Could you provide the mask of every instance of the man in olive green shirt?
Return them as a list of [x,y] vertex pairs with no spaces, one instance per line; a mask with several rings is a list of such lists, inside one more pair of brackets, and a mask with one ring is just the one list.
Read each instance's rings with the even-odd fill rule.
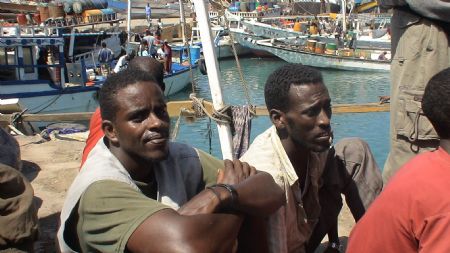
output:
[[[161,89],[150,74],[132,69],[127,69],[108,78],[100,91],[99,99],[105,137],[99,141],[89,155],[80,173],[70,187],[61,215],[61,226],[58,232],[58,240],[62,252],[75,252],[79,251],[98,252],[229,252],[234,249],[237,236],[245,214],[262,216],[266,216],[278,209],[284,203],[284,195],[268,173],[258,172],[246,163],[226,160],[224,164],[220,164],[211,157],[184,144],[168,142],[169,130],[169,119]],[[224,167],[215,178],[218,166]],[[209,183],[218,183],[205,189]]]
[[[169,157],[165,160],[155,164],[155,180],[134,181],[137,189],[126,183],[108,178],[94,182],[85,190],[80,199],[78,205],[79,218],[76,225],[69,218],[69,223],[76,227],[79,235],[67,233],[69,239],[79,237],[79,243],[71,242],[82,247],[76,250],[86,252],[98,250],[105,252],[124,252],[127,241],[132,232],[148,217],[160,210],[170,208],[176,210],[208,185],[214,184],[217,179],[217,169],[223,167],[223,162],[201,151],[180,143],[169,143]],[[114,166],[121,166],[116,159],[108,156],[109,151],[102,139],[92,151],[94,159],[88,159],[80,172],[84,175],[96,175],[96,166],[103,166],[102,161],[114,162]],[[95,233],[99,230],[107,230],[111,227],[115,228],[107,233]],[[79,179],[73,183],[79,185]],[[112,167],[106,167],[109,171]],[[167,184],[171,188],[165,188]]]

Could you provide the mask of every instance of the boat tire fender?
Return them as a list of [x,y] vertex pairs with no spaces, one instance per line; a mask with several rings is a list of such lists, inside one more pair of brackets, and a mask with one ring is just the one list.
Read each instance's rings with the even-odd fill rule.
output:
[[206,75],[207,75],[207,69],[206,64],[204,59],[200,59],[199,62],[199,69],[201,73],[201,74]]

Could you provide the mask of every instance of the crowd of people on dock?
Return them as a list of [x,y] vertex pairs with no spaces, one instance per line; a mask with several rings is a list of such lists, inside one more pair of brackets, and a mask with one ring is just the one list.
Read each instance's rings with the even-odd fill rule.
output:
[[[99,93],[99,107],[93,115],[79,173],[68,190],[60,218],[56,244],[61,252],[253,252],[288,253],[315,252],[324,237],[329,236],[325,253],[344,252],[338,233],[338,216],[343,205],[342,194],[356,222],[345,250],[350,253],[371,252],[450,252],[450,241],[447,237],[450,227],[450,82],[450,49],[449,45],[450,5],[444,1],[394,0],[380,0],[381,5],[395,9],[392,21],[391,118],[390,135],[391,149],[382,174],[366,142],[358,138],[342,139],[333,145],[332,102],[320,70],[299,64],[286,64],[270,74],[265,83],[264,95],[272,126],[257,136],[244,155],[233,160],[221,160],[187,144],[169,141],[170,121],[164,98],[164,66],[156,58],[140,56],[129,58],[127,66],[108,76]],[[0,128],[0,251],[32,252],[38,229],[31,185],[20,172],[20,150],[16,141]],[[101,57],[109,58],[107,49]]]
[[112,73],[118,73],[118,71],[125,69],[130,61],[136,56],[143,56],[155,58],[163,63],[165,73],[170,75],[172,68],[172,49],[167,40],[161,40],[161,28],[158,24],[153,30],[147,29],[140,35],[136,35],[135,39],[140,43],[137,50],[131,50],[119,57],[117,61],[113,65],[113,61],[115,57],[111,49],[108,48],[105,42],[102,43],[102,47],[97,56],[97,59],[100,65],[100,72],[106,77]]

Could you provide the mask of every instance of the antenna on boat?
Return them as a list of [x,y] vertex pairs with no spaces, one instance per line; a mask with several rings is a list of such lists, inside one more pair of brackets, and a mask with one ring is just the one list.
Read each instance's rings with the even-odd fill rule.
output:
[[179,0],[179,4],[180,20],[182,35],[182,39],[183,45],[186,45],[186,36],[185,32],[186,28],[185,27],[186,23],[184,12],[183,0]]
[[127,13],[127,54],[130,46],[131,36],[131,8],[132,8],[131,4],[131,0],[128,0]]
[[[211,29],[209,25],[210,23],[208,9],[204,0],[194,0],[194,4],[201,36],[202,45],[206,64],[208,68],[207,74],[212,98],[213,102],[213,106],[216,111],[220,111],[225,106],[224,104],[220,82],[217,58],[213,42],[213,38]],[[223,159],[233,159],[233,152],[232,137],[229,123],[217,122],[217,124],[221,148]]]
[[344,35],[345,35],[347,31],[346,20],[346,0],[341,0],[341,4],[342,20],[342,31]]

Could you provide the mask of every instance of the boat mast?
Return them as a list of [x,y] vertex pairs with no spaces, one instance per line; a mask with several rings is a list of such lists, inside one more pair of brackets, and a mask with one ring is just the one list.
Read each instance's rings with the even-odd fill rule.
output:
[[[195,10],[197,15],[204,55],[206,66],[208,66],[208,77],[214,109],[218,111],[224,107],[224,104],[220,82],[217,58],[213,42],[213,38],[211,29],[209,25],[210,23],[208,9],[204,0],[194,0]],[[223,159],[233,159],[233,152],[232,137],[229,123],[216,122],[217,124],[221,148]]]
[[346,23],[346,0],[341,0],[341,4],[342,20],[342,30],[345,37],[345,35],[347,30]]
[[185,18],[184,11],[183,0],[179,0],[180,21],[182,34],[182,39],[183,45],[186,45],[185,26]]
[[131,36],[131,8],[132,8],[131,4],[131,0],[128,0],[127,15],[127,54],[130,46]]

